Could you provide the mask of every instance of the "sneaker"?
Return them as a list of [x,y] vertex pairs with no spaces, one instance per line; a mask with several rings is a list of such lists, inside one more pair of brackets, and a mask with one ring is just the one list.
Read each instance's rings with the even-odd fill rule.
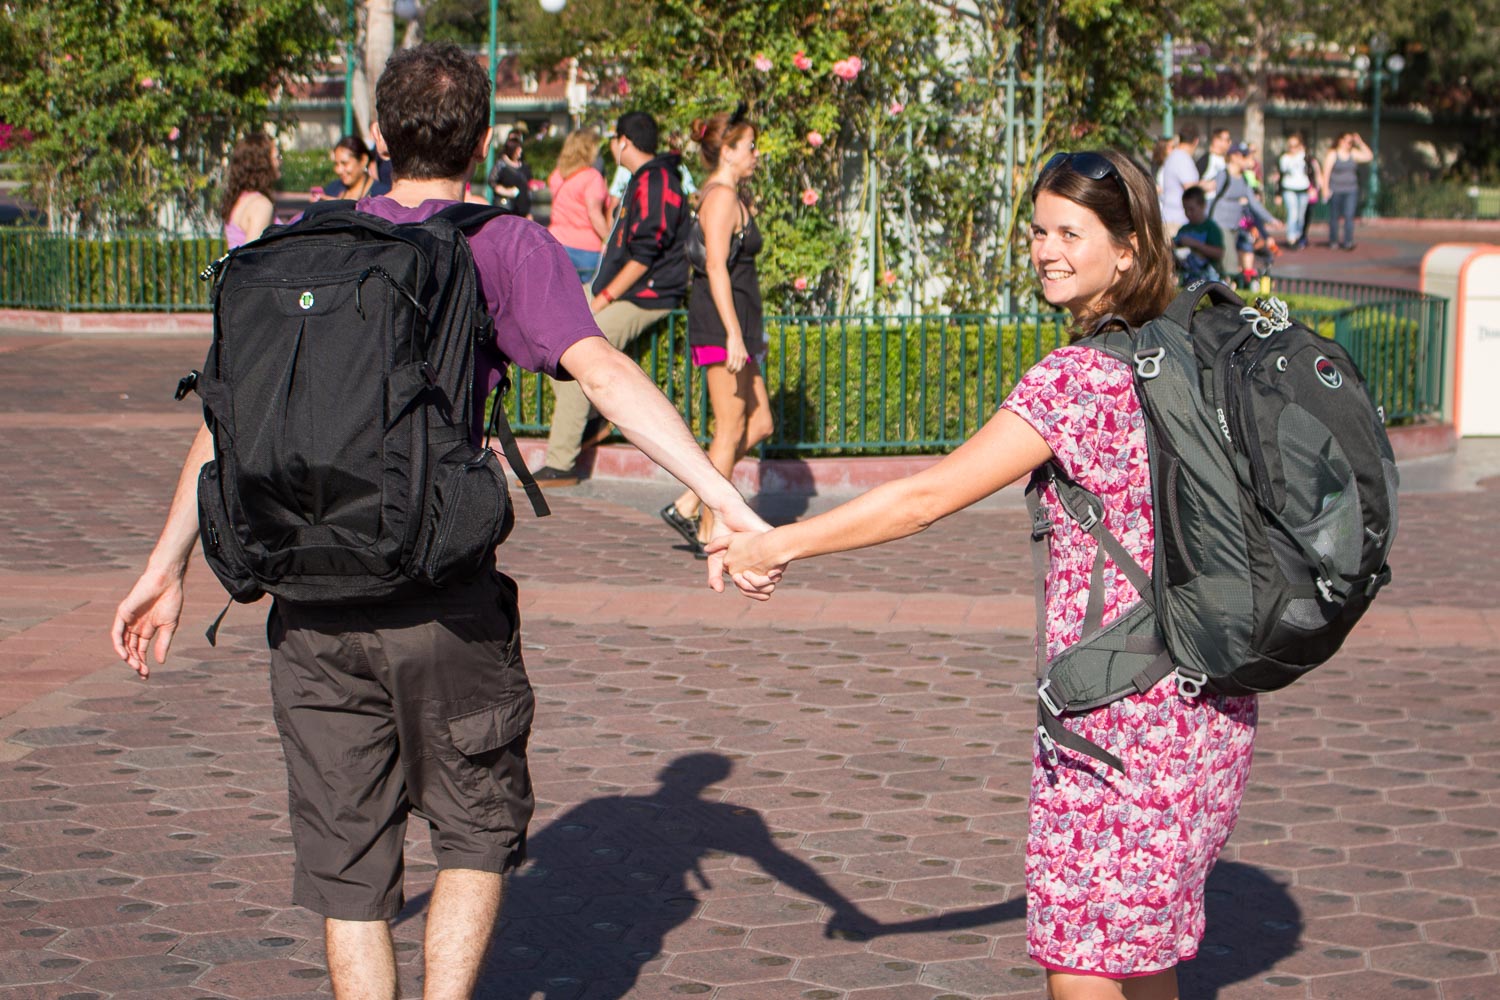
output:
[[678,532],[689,545],[695,547],[701,551],[703,547],[697,536],[698,518],[689,518],[681,514],[674,503],[668,503],[659,513],[663,521],[674,530]]
[[533,472],[533,477],[539,486],[546,487],[568,487],[578,485],[580,478],[575,470],[561,470],[545,465]]

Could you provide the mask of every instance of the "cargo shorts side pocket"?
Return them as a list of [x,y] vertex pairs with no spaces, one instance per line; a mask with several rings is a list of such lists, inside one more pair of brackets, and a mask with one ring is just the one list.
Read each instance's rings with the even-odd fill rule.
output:
[[452,746],[463,758],[455,763],[458,781],[466,790],[472,822],[494,834],[522,843],[534,806],[527,760],[527,745],[534,714],[534,695],[528,687],[505,702],[466,712],[447,720],[447,730]]

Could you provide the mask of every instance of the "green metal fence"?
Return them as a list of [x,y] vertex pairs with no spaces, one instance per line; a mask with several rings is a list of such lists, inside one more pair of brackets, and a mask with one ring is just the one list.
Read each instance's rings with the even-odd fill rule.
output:
[[[992,414],[1023,371],[1066,340],[1066,317],[1051,313],[900,316],[768,316],[769,351],[764,369],[777,431],[762,449],[767,456],[942,452],[964,441]],[[210,288],[196,274],[224,251],[223,240],[214,236],[173,237],[152,233],[130,233],[95,239],[74,238],[35,230],[0,228],[0,306],[57,310],[205,311]],[[1360,366],[1390,420],[1409,421],[1441,413],[1447,300],[1398,289],[1304,279],[1278,278],[1274,290],[1288,299],[1294,315],[1346,346]],[[688,356],[685,313],[675,312],[638,341],[631,350],[700,437],[706,441],[711,423],[705,380]],[[512,423],[521,433],[545,433],[552,403],[546,379],[522,373],[506,403]]]
[[24,228],[0,228],[0,306],[61,311],[203,311],[209,308],[208,284],[198,280],[198,272],[226,251],[223,237],[206,235],[179,237],[150,232],[113,234],[96,238],[83,238]]

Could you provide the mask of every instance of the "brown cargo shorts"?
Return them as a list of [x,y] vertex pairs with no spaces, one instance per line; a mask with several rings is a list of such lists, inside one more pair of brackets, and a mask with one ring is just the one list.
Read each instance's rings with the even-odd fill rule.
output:
[[495,571],[468,583],[397,601],[355,606],[317,607],[276,601],[267,622],[274,712],[286,757],[290,815],[296,853],[293,902],[325,916],[351,921],[394,918],[403,904],[403,846],[407,816],[414,812],[429,822],[431,843],[439,867],[504,872],[524,860],[525,836],[534,805],[525,752],[535,703],[521,658],[516,584]]

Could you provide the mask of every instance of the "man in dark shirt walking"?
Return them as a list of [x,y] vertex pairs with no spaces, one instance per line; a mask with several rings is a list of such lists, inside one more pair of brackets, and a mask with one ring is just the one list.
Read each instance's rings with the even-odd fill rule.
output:
[[[689,210],[681,185],[680,154],[669,151],[658,155],[658,126],[648,113],[636,111],[621,115],[609,143],[612,156],[632,174],[592,285],[590,306],[599,328],[611,345],[621,349],[680,304],[688,288],[689,272],[682,242]],[[607,426],[574,383],[553,381],[555,402],[545,462],[534,476],[541,486],[575,485],[578,480],[576,465],[582,447],[600,441]]]

